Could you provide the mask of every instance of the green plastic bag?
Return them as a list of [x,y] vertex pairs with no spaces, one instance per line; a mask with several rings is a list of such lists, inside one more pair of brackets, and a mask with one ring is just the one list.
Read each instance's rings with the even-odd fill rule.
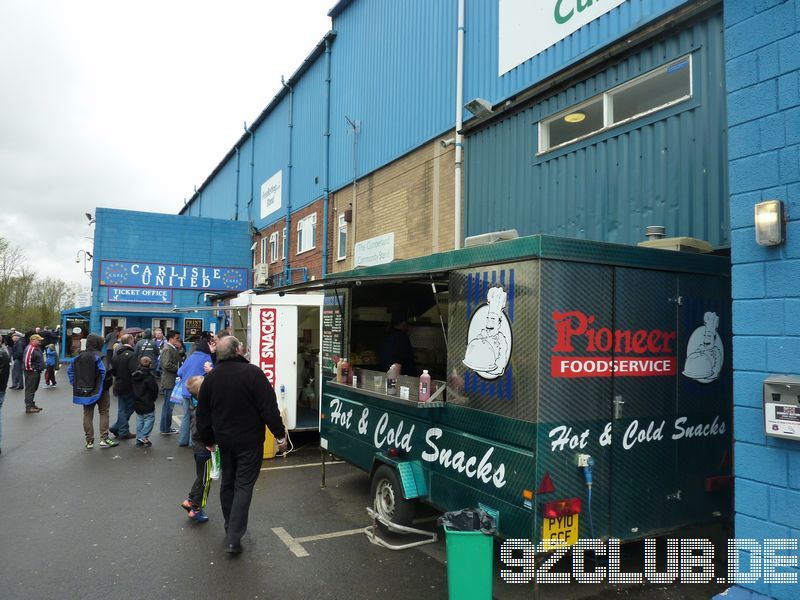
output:
[[210,476],[212,480],[219,480],[221,473],[221,460],[219,448],[217,445],[211,455],[211,469]]

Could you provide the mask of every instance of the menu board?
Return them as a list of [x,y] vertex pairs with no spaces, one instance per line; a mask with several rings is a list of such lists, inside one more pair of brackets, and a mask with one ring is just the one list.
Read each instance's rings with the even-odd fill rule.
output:
[[333,356],[342,357],[343,353],[344,329],[343,309],[346,305],[346,291],[339,291],[326,293],[324,300],[322,320],[322,368],[323,374],[334,374],[336,366]]

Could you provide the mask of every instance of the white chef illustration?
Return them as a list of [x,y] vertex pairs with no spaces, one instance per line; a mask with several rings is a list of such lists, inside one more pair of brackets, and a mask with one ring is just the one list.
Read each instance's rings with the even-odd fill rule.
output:
[[469,342],[462,363],[485,379],[495,379],[503,375],[511,355],[512,337],[509,322],[504,310],[507,299],[507,293],[502,287],[496,286],[489,289],[487,293],[487,302],[478,307],[473,314],[470,321],[468,335]]
[[683,372],[685,376],[703,383],[709,383],[714,381],[718,378],[722,368],[724,359],[724,352],[721,339],[717,332],[719,324],[719,318],[715,312],[706,312],[703,317],[704,325],[696,328],[690,337],[687,344],[687,355]]

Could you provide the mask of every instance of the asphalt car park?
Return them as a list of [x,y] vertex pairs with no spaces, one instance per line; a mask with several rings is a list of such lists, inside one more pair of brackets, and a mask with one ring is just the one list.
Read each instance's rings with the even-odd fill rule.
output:
[[[138,598],[379,598],[387,596],[434,599],[447,598],[446,547],[440,530],[437,542],[396,552],[370,542],[363,529],[373,523],[365,510],[371,501],[368,475],[344,462],[327,462],[325,488],[321,487],[321,456],[315,435],[294,436],[297,450],[288,456],[265,461],[253,497],[244,554],[232,559],[223,552],[224,538],[216,485],[212,488],[207,509],[210,521],[202,525],[189,521],[179,506],[194,478],[193,458],[189,449],[177,447],[176,437],[154,436],[152,449],[140,449],[129,440],[112,449],[84,449],[80,407],[72,405],[68,388],[61,382],[57,388],[38,391],[37,402],[45,411],[36,415],[25,414],[22,393],[8,390],[3,411],[2,453],[0,460],[0,599],[103,598],[122,595]],[[511,584],[501,581],[499,543],[494,544],[495,599],[616,597],[669,598],[707,598],[725,587],[718,585],[639,586]],[[436,531],[435,515],[428,513],[418,526]],[[636,547],[631,547],[626,570],[636,570]]]

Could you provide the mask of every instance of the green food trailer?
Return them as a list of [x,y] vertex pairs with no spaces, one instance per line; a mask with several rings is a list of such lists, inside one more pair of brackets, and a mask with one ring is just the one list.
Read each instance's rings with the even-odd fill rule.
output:
[[[321,445],[326,451],[369,472],[376,513],[397,524],[410,524],[421,501],[443,511],[480,506],[495,514],[500,537],[572,543],[579,538],[615,538],[631,540],[729,516],[731,508],[731,430],[732,394],[730,266],[728,257],[584,241],[539,235],[348,271],[315,284],[327,290],[323,318],[323,392],[320,421]],[[401,375],[396,389],[389,389],[377,355],[392,311],[406,310],[418,369],[427,369],[433,378],[431,400],[418,402],[418,377]],[[354,376],[337,383],[333,377],[336,357],[347,356]]]

